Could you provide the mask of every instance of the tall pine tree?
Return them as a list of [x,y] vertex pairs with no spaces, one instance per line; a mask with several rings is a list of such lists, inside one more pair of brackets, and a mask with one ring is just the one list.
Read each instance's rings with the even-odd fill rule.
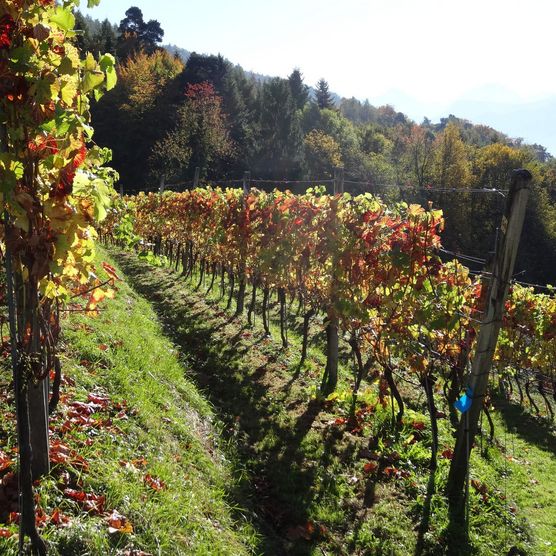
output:
[[329,86],[326,80],[320,79],[317,84],[316,91],[316,103],[320,109],[330,109],[334,107],[334,102],[332,97],[329,91]]

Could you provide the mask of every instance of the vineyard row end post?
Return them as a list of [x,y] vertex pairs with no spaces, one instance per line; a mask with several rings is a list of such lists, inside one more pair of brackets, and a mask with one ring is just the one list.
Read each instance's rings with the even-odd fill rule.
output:
[[461,501],[466,479],[469,458],[478,429],[478,424],[488,386],[489,376],[502,322],[505,302],[513,272],[524,221],[532,176],[527,169],[514,170],[504,213],[498,235],[494,258],[490,271],[490,283],[481,325],[473,358],[470,377],[468,383],[468,389],[472,402],[468,412],[461,417],[457,433],[456,444],[449,473],[447,489],[450,500],[454,503]]

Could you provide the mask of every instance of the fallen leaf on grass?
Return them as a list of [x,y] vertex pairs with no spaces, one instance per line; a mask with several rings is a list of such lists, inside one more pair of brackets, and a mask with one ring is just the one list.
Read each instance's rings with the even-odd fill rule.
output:
[[0,538],[10,538],[14,533],[7,529],[1,528],[0,529]]
[[109,398],[104,396],[95,394],[93,393],[89,393],[87,398],[89,402],[90,402],[98,406],[102,409],[106,409],[110,402]]
[[64,495],[80,504],[83,509],[89,513],[94,514],[101,514],[104,512],[105,496],[95,494],[68,488],[64,490]]
[[121,533],[125,534],[129,534],[133,533],[133,527],[130,521],[116,510],[113,510],[111,514],[107,519],[108,523],[108,530],[110,534]]
[[61,513],[59,509],[55,509],[51,515],[50,518],[50,523],[55,524],[53,525],[64,527],[64,526],[68,526],[70,523],[70,518],[67,516]]
[[363,468],[363,471],[368,474],[373,473],[377,470],[379,465],[378,462],[374,461],[370,461],[365,464]]
[[448,448],[442,452],[440,457],[446,459],[451,460],[453,457],[453,450]]
[[1,473],[11,467],[14,462],[13,461],[7,454],[2,451],[0,451],[0,473]]
[[53,441],[50,446],[50,462],[57,464],[67,464],[83,470],[87,470],[89,466],[85,459],[76,452],[58,441]]
[[166,486],[164,482],[160,479],[154,477],[149,474],[147,474],[144,479],[145,484],[151,488],[156,491],[160,491],[166,488]]

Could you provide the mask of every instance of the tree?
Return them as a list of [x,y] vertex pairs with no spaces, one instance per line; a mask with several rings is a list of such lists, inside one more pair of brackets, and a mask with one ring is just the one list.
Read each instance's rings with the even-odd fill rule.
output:
[[91,50],[90,46],[91,42],[91,35],[90,31],[89,26],[86,19],[80,11],[76,9],[75,16],[75,28],[76,34],[75,39],[75,43],[81,54]]
[[521,149],[516,149],[507,145],[499,143],[495,143],[479,149],[476,159],[475,172],[478,178],[480,186],[484,188],[501,189],[505,189],[510,179],[512,170],[522,167],[526,161],[531,160],[531,154]]
[[131,7],[125,13],[125,18],[121,20],[120,24],[118,29],[120,33],[118,44],[118,53],[124,60],[134,53],[139,51],[143,51],[150,54],[154,52],[158,49],[158,44],[162,42],[164,34],[159,22],[155,20],[144,21],[142,11],[137,7]]
[[166,178],[179,176],[187,167],[190,171],[199,166],[202,175],[207,175],[212,166],[217,159],[228,156],[232,153],[233,145],[231,141],[222,108],[222,99],[216,94],[213,86],[209,83],[189,84],[186,91],[186,102],[176,111],[177,126],[160,141],[155,144],[150,159],[151,167]]
[[433,175],[436,185],[443,188],[460,188],[464,189],[470,185],[472,176],[471,169],[466,147],[461,138],[458,126],[454,123],[449,123],[442,133],[439,136],[436,141],[433,168]]
[[340,146],[334,138],[319,130],[313,130],[304,137],[304,147],[306,164],[309,172],[309,177],[317,179],[326,177],[329,178],[333,175],[332,169],[342,165],[342,160]]
[[420,126],[414,125],[405,141],[405,163],[408,173],[411,182],[415,183],[420,189],[428,184],[432,176],[432,167],[434,152],[434,135]]
[[309,90],[308,86],[303,83],[303,78],[302,74],[298,68],[295,68],[288,78],[291,93],[294,101],[298,110],[303,110],[308,101],[309,97]]
[[329,91],[329,86],[326,80],[320,79],[317,85],[315,93],[317,106],[321,109],[330,109],[334,108],[334,102],[332,97]]
[[274,78],[263,84],[260,97],[260,136],[259,159],[256,168],[259,173],[278,179],[300,177],[302,162],[302,134],[300,122],[300,117],[291,93],[288,80]]
[[92,49],[94,53],[99,52],[106,52],[114,55],[116,54],[117,40],[117,35],[114,27],[107,18],[102,23],[99,31],[93,38],[94,49]]
[[254,79],[247,76],[239,66],[233,66],[230,62],[220,55],[202,55],[192,52],[184,70],[174,84],[175,94],[179,97],[189,84],[209,83],[213,86],[216,93],[222,100],[222,110],[226,116],[231,140],[234,144],[233,156],[216,161],[218,166],[211,170],[221,177],[229,174],[236,175],[254,164],[256,159],[256,151],[259,105],[256,93],[256,84]]
[[95,139],[113,149],[114,165],[119,171],[122,185],[126,188],[140,188],[147,184],[148,176],[148,159],[154,144],[161,139],[175,124],[175,107],[184,102],[183,91],[180,99],[170,102],[166,93],[183,69],[183,63],[165,51],[159,50],[150,55],[140,51],[128,59],[118,67],[119,78],[118,85],[93,108],[93,120],[96,132]]

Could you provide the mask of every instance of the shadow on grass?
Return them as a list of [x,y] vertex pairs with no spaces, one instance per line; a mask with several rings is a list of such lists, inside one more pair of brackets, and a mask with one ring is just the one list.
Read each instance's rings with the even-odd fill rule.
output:
[[508,430],[514,432],[518,435],[525,441],[553,454],[556,455],[556,426],[545,418],[536,417],[518,404],[501,397],[495,399],[495,404]]
[[[264,538],[261,551],[266,554],[312,554],[316,540],[296,537],[291,530],[308,523],[310,506],[333,487],[317,480],[317,472],[332,464],[338,437],[332,434],[325,438],[324,449],[318,450],[319,457],[308,462],[306,438],[323,407],[318,400],[300,403],[300,391],[294,387],[295,377],[299,375],[299,368],[292,377],[280,361],[281,349],[253,332],[241,318],[232,318],[216,306],[210,306],[195,293],[169,269],[148,267],[133,255],[121,252],[112,252],[114,257],[136,291],[151,301],[166,332],[190,359],[192,377],[216,409],[226,428],[226,434],[234,437],[240,457],[251,476],[247,478],[241,473],[240,487],[230,495],[244,507],[251,508],[261,521],[256,524]],[[285,407],[300,407],[297,414],[288,413]]]
[[425,535],[429,530],[431,511],[431,505],[432,497],[435,491],[435,486],[436,470],[431,470],[427,486],[427,491],[421,521],[419,526],[417,543],[415,552],[415,556],[422,556],[425,542]]

